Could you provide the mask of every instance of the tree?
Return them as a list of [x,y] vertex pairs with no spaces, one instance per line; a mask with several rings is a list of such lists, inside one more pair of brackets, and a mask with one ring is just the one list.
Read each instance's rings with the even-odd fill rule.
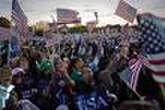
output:
[[87,32],[87,30],[86,26],[80,25],[76,25],[76,26],[69,28],[68,32],[71,33],[80,33]]
[[42,29],[36,29],[35,31],[35,35],[42,36],[43,36],[44,30]]
[[0,27],[10,28],[11,27],[11,23],[8,19],[4,17],[0,17]]

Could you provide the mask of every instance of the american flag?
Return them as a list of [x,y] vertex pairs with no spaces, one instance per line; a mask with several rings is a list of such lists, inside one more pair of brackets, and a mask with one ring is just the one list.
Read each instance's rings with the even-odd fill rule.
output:
[[75,10],[69,9],[58,8],[57,11],[57,20],[58,24],[64,24],[77,23],[75,22],[80,23],[81,22],[81,18],[78,17],[79,14],[80,13]]
[[139,77],[140,72],[142,68],[144,65],[148,65],[148,61],[144,56],[140,55],[137,56],[139,57],[131,59],[129,63],[129,68],[132,73],[131,78],[129,84],[131,88],[135,91],[136,91],[137,84]]
[[27,27],[28,20],[25,14],[24,13],[24,12],[21,8],[19,4],[18,0],[13,0],[12,3],[12,13],[11,17],[13,22],[14,22],[16,28],[20,34],[20,35],[24,35],[23,36],[27,33],[28,28]]
[[115,13],[117,15],[130,22],[133,22],[135,17],[136,17],[137,9],[133,7],[123,0],[121,0],[119,3],[118,7]]
[[10,36],[10,29],[2,27],[0,27],[0,40],[5,40],[9,38]]
[[144,48],[147,54],[147,58],[149,62],[149,65],[147,67],[152,71],[152,75],[155,81],[159,83],[161,85],[165,85],[165,39],[163,37],[165,36],[159,31],[161,30],[161,26],[157,24],[161,24],[165,23],[165,19],[164,21],[159,18],[154,16],[155,15],[147,14],[140,14],[142,15],[138,15],[137,18],[139,24],[140,32],[140,36],[142,40],[143,42],[144,40]]

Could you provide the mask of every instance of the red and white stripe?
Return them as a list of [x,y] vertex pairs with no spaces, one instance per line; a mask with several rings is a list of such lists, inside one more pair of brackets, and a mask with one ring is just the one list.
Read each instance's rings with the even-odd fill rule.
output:
[[160,84],[161,84],[165,85],[165,53],[161,53],[159,54],[154,54],[156,55],[151,54],[147,56],[147,57],[149,61],[149,65],[146,66],[150,69],[151,69],[153,74],[152,75],[155,81],[159,83]]
[[142,67],[142,65],[141,65],[139,60],[137,60],[134,64],[130,66],[130,71],[131,69],[132,73],[130,84],[130,86],[135,92],[136,90],[136,88],[137,84],[140,71]]
[[26,19],[25,15],[19,15],[21,14],[15,11],[17,10],[12,10],[12,16],[11,16],[13,21],[17,24],[22,24],[23,25],[27,24],[27,17]]
[[143,66],[144,65],[148,65],[148,61],[144,56],[140,55],[136,58],[132,59],[129,63],[129,67],[132,72],[131,80],[130,82],[130,86],[135,92],[136,90],[137,84],[139,77],[140,72]]
[[22,36],[26,35],[27,31],[28,33],[28,27],[27,26],[28,20],[26,16],[20,6],[18,0],[13,0],[12,3],[12,15],[11,16],[13,23],[14,21],[15,27],[20,34],[20,35],[24,35]]
[[8,39],[11,35],[10,33],[10,29],[2,27],[0,27],[0,40],[4,40]]

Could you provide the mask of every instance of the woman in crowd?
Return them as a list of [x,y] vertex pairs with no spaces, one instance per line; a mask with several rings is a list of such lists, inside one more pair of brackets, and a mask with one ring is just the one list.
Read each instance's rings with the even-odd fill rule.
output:
[[73,87],[75,83],[74,82],[70,77],[68,73],[67,67],[68,69],[68,64],[64,61],[59,58],[54,60],[54,65],[55,69],[52,76],[52,81],[50,87],[50,92],[52,96],[53,105],[53,109],[57,108],[61,106],[66,106],[64,107],[69,108],[70,104],[71,104],[70,102],[71,100],[69,96],[71,96],[71,91],[70,91],[72,87]]

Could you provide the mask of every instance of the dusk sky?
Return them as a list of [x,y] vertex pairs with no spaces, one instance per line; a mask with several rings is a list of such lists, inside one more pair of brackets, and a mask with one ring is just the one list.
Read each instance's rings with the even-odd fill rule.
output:
[[[18,0],[20,4],[23,9],[29,20],[29,24],[33,24],[41,20],[44,21],[51,21],[51,17],[49,16],[54,15],[52,16],[56,17],[56,8],[65,8],[74,9],[80,12],[80,17],[82,17],[82,22],[85,23],[88,21],[94,20],[95,18],[93,13],[96,11],[98,12],[99,19],[99,23],[100,25],[111,24],[124,24],[127,22],[126,21],[119,17],[115,15],[114,14],[116,8],[120,0]],[[138,13],[146,12],[150,12],[156,15],[160,16],[165,17],[165,0],[124,0],[126,1],[138,9]],[[4,16],[9,18],[10,20],[11,12],[11,4],[12,0],[0,0],[0,16]]]

